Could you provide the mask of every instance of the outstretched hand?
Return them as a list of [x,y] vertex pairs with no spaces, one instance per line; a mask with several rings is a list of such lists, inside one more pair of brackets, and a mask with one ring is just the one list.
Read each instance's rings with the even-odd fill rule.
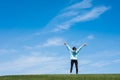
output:
[[85,44],[84,42],[83,46],[87,46],[86,42]]
[[64,42],[64,45],[66,45],[66,42]]

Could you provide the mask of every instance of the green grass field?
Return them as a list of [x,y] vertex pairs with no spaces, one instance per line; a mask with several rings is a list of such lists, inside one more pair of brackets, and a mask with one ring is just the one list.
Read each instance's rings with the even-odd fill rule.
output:
[[0,80],[120,80],[120,74],[81,74],[77,75],[67,74],[57,74],[53,75],[22,75],[8,76],[0,76]]

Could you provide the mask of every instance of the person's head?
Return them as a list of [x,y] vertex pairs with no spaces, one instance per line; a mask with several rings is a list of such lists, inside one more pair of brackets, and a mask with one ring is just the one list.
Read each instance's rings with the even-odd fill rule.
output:
[[75,47],[73,47],[72,50],[76,51],[78,49]]

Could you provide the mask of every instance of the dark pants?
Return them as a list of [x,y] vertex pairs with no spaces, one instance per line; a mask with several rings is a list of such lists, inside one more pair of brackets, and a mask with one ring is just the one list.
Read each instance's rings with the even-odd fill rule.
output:
[[71,62],[70,73],[72,73],[73,65],[75,63],[76,70],[76,74],[78,74],[78,61],[76,60],[71,60]]

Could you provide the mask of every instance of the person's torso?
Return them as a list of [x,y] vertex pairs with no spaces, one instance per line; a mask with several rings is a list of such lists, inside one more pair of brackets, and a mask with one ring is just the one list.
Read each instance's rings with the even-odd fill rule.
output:
[[70,53],[71,59],[77,60],[78,54],[76,51],[71,51],[71,55]]

